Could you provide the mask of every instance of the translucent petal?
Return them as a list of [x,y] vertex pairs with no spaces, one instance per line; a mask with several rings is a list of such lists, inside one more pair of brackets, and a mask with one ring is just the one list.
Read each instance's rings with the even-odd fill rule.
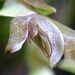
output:
[[[43,38],[46,38],[49,41],[49,44],[48,45],[50,45],[50,47],[48,47],[48,49],[51,52],[51,56],[50,57],[48,57],[50,61],[50,65],[53,66],[61,59],[62,56],[64,51],[64,39],[63,39],[63,36],[62,33],[60,31],[56,26],[54,23],[51,22],[50,20],[48,20],[47,18],[38,15],[33,15],[34,20],[36,21],[37,25],[35,24],[35,26],[37,29],[39,31],[40,37],[42,36],[43,38],[41,38],[42,39],[42,41],[44,41]],[[46,52],[47,48],[45,49]],[[48,43],[47,40],[46,43]],[[50,55],[50,52],[49,55]],[[50,48],[50,47],[52,47]],[[43,35],[43,36],[42,35]],[[51,51],[50,50],[51,50]]]
[[50,19],[51,21],[55,23],[55,24],[59,29],[62,33],[64,38],[65,50],[66,51],[70,51],[75,50],[75,31],[72,29],[56,21],[52,19]]
[[11,23],[10,28],[10,35],[7,47],[6,46],[6,51],[14,52],[19,50],[19,48],[20,50],[23,44],[26,40],[27,39],[34,41],[42,50],[44,53],[48,58],[50,62],[50,66],[53,67],[61,58],[63,54],[64,50],[64,41],[62,33],[60,31],[56,26],[56,25],[46,18],[42,16],[35,14],[34,14],[27,16],[25,18],[25,16],[14,18]]
[[35,12],[28,8],[26,7],[28,6],[26,6],[19,0],[20,1],[16,0],[5,0],[5,2],[2,9],[0,9],[0,15],[3,16],[9,16],[13,17],[22,16],[27,16],[27,15],[35,13]]
[[27,22],[25,21],[26,17],[16,17],[18,18],[14,18],[11,23],[10,28],[10,33],[8,43],[6,48],[6,52],[8,52],[12,53],[17,51],[20,50],[23,44],[26,40],[28,36],[28,31]]
[[57,12],[56,11],[56,9],[51,6],[47,5],[44,1],[45,0],[23,0],[24,2],[28,4],[32,7],[33,7],[36,12],[42,15],[47,15],[53,13]]

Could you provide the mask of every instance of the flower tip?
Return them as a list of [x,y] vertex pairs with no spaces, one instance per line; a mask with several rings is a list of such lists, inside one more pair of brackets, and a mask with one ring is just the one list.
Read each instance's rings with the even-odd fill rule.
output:
[[8,48],[6,48],[5,51],[6,54],[11,54],[12,53],[12,49]]

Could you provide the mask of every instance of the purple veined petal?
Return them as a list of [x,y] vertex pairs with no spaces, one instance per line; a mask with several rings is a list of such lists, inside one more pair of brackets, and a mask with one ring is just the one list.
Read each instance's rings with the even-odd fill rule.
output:
[[62,33],[60,31],[56,26],[56,25],[46,18],[38,15],[33,15],[33,17],[35,20],[38,26],[34,26],[38,29],[39,32],[44,32],[47,39],[49,38],[49,42],[51,43],[52,50],[51,48],[51,55],[49,59],[50,61],[50,65],[53,66],[60,60],[63,54],[64,50],[64,41]]
[[61,58],[63,54],[64,50],[64,41],[63,36],[59,29],[55,26],[55,24],[51,22],[51,21],[44,17],[39,15],[34,14],[27,16],[25,18],[25,16],[14,18],[11,23],[10,28],[10,35],[7,47],[6,46],[6,51],[11,52],[11,53],[19,50],[19,48],[20,50],[23,44],[26,40],[28,38],[32,40],[36,37],[33,36],[36,36],[38,34],[40,37],[43,43],[44,44],[40,44],[44,47],[43,48],[45,47],[45,50],[44,50],[48,56],[50,55],[50,57],[48,57],[49,61],[50,61],[50,65],[51,67],[55,65]]
[[6,52],[8,52],[12,53],[17,51],[21,49],[22,46],[26,40],[27,38],[30,42],[30,38],[32,38],[37,35],[38,31],[37,31],[35,27],[34,29],[34,26],[31,20],[33,18],[30,16],[25,16],[27,17],[23,16],[19,17],[21,16],[14,18],[11,23],[10,26],[10,33],[8,43],[6,48]]
[[8,53],[12,53],[17,51],[20,50],[23,44],[26,40],[28,36],[28,28],[26,20],[26,17],[17,17],[13,19],[10,25],[10,33],[8,43],[6,49],[7,54]]
[[[29,38],[37,45],[39,46],[37,47],[40,47],[44,54],[48,57],[50,56],[51,52],[51,48],[49,40],[49,38],[45,36],[47,35],[42,31],[41,31],[40,27],[38,30],[36,26],[38,26],[38,25],[35,20],[34,15],[30,15],[30,16],[27,17],[30,18],[31,16],[31,18],[28,22],[28,31],[29,29],[28,38]],[[40,32],[39,30],[40,28]]]

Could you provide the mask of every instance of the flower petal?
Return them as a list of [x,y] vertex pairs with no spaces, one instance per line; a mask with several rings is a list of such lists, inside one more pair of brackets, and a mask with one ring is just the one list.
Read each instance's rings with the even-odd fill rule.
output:
[[2,9],[0,11],[0,15],[3,16],[9,16],[13,17],[22,16],[27,16],[27,15],[35,13],[35,12],[30,9],[27,8],[24,4],[17,0],[5,0],[5,2]]
[[8,43],[6,48],[6,52],[11,52],[12,53],[16,51],[20,50],[23,44],[26,40],[28,36],[28,31],[27,22],[25,21],[26,17],[16,17],[18,18],[14,18],[11,23],[10,28],[10,33]]
[[[63,39],[63,36],[62,33],[60,31],[56,26],[54,23],[51,22],[50,20],[47,19],[47,18],[38,15],[33,15],[33,17],[37,24],[37,25],[35,24],[35,26],[39,32],[40,37],[42,36],[42,38],[41,38],[43,42],[45,40],[48,45],[48,46],[51,46],[51,49],[50,49],[50,47],[48,47],[49,52],[51,52],[51,56],[49,57],[50,63],[51,66],[54,66],[61,59],[62,56],[64,51],[64,39]],[[47,49],[45,49],[45,52]],[[46,38],[46,39],[43,38]],[[48,39],[46,40],[46,39]],[[48,42],[47,41],[48,40]],[[49,42],[49,44],[48,43]],[[50,55],[50,53],[49,54]],[[43,36],[42,35],[43,35]],[[44,40],[43,40],[44,39]],[[51,51],[50,51],[51,50]]]
[[56,11],[56,9],[51,6],[47,5],[44,1],[45,0],[21,0],[28,4],[32,7],[33,7],[36,12],[42,15],[47,15],[53,13],[57,12]]
[[70,51],[75,50],[75,31],[72,29],[58,22],[51,19],[50,19],[54,24],[55,22],[55,24],[59,29],[62,33],[64,38],[65,50],[66,51]]
[[[14,18],[11,23],[10,28],[10,35],[7,47],[6,46],[6,51],[14,52],[19,50],[19,48],[20,50],[23,44],[26,40],[28,38],[35,42],[42,50],[46,55],[48,58],[50,62],[50,66],[53,67],[61,58],[63,54],[64,50],[64,41],[63,36],[62,34],[56,26],[56,25],[46,18],[42,16],[35,14],[34,14],[27,16],[25,18],[25,16]],[[38,41],[36,40],[40,40],[40,42]],[[35,38],[36,36],[37,38],[37,39]]]

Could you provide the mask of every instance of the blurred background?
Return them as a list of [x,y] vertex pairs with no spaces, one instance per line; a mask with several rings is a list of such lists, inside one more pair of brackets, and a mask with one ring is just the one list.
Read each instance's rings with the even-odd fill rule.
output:
[[[21,50],[12,54],[8,55],[5,54],[5,48],[8,40],[9,34],[9,25],[12,19],[12,17],[6,17],[0,16],[0,75],[75,75],[74,73],[67,71],[61,69],[57,67],[53,68],[53,70],[50,70],[49,67],[47,63],[48,63],[46,58],[43,54],[41,50],[32,42],[32,44],[30,44],[26,42],[23,46]],[[45,0],[46,3],[55,7],[57,11],[57,13],[49,15],[48,16],[67,26],[73,29],[75,29],[75,25],[74,27],[75,21],[75,0]],[[0,9],[1,9],[4,3],[4,0],[0,0]]]

